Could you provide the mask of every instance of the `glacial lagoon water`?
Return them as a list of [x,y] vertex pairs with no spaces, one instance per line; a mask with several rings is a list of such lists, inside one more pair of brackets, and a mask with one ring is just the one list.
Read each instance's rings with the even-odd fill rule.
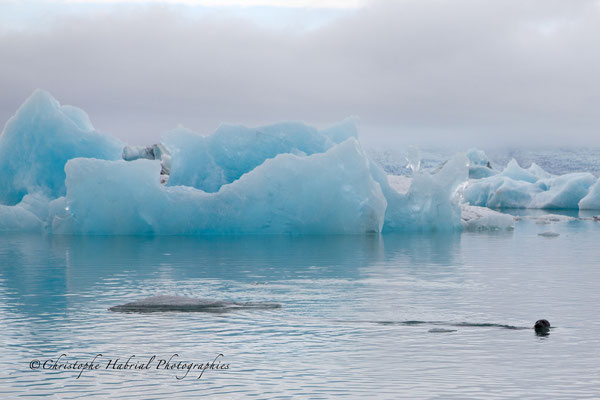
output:
[[[513,231],[419,235],[189,237],[0,235],[0,398],[34,397],[119,399],[258,398],[414,398],[597,398],[600,394],[600,249],[600,224],[591,220],[542,224],[522,219]],[[283,308],[215,313],[114,313],[107,308],[157,294],[178,295],[236,301],[278,302]],[[180,380],[185,371],[154,368],[159,361],[175,354],[180,361],[204,363],[217,359],[229,369],[205,371],[200,379],[196,370]],[[91,371],[49,370],[30,364],[35,360],[55,359],[64,353],[64,361],[89,361],[100,353],[100,369]],[[105,369],[109,360],[124,360],[135,354],[134,361],[146,362],[155,354],[152,368],[141,370]],[[538,337],[530,327],[539,318],[548,318],[554,327],[548,336]],[[547,230],[561,234],[555,238],[537,235]]]

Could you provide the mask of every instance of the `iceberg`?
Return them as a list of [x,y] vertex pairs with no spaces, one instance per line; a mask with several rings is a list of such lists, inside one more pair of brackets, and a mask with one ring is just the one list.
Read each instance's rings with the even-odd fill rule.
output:
[[41,219],[29,210],[27,206],[24,202],[21,202],[14,206],[0,205],[0,232],[41,232],[43,227],[43,223]]
[[474,179],[479,179],[495,175],[499,172],[492,168],[491,164],[487,156],[484,151],[477,149],[473,148],[467,151],[466,155],[469,160],[469,178]]
[[114,160],[120,158],[123,145],[118,140],[95,131],[86,113],[81,109],[71,106],[62,106],[47,92],[37,90],[18,110],[14,116],[8,121],[0,137],[0,203],[6,205],[15,205],[21,201],[25,195],[38,192],[50,198],[56,198],[65,195],[65,176],[64,167],[68,160],[77,157],[85,157]]
[[52,216],[52,233],[109,234],[266,234],[278,233],[355,234],[382,231],[387,203],[380,186],[371,176],[369,162],[356,139],[351,138],[325,152],[307,156],[282,154],[268,160],[233,182],[222,187],[218,192],[210,193],[188,186],[164,186],[159,183],[160,162],[147,160],[127,161],[110,161],[82,158],[70,160],[65,167],[67,192],[64,202],[66,213]]
[[387,207],[385,215],[384,232],[399,231],[438,231],[461,230],[461,212],[457,190],[460,184],[467,180],[468,174],[468,160],[464,154],[458,154],[444,164],[444,165],[436,174],[415,170],[410,186],[406,192],[402,193],[396,190],[390,185],[387,174],[372,162],[371,169],[374,178],[380,185],[387,201]]
[[236,180],[211,193],[188,186],[162,186],[157,178],[160,170],[160,162],[141,159],[133,162],[75,159],[67,162],[67,194],[62,204],[52,207],[56,212],[52,217],[51,230],[56,233],[101,234],[358,234],[396,231],[433,230],[458,230],[462,228],[460,207],[454,193],[458,185],[466,179],[468,170],[465,156],[454,157],[438,174],[419,173],[414,176],[407,193],[399,193],[390,186],[386,175],[368,159],[356,139],[352,137],[325,152],[311,155],[281,154],[268,160]]
[[467,151],[466,155],[469,160],[469,166],[483,166],[491,168],[490,162],[487,156],[484,151],[474,148],[472,148]]
[[579,209],[586,210],[600,210],[600,178],[590,189],[586,196],[581,199],[578,205]]
[[[462,229],[467,231],[500,230],[509,230],[514,229],[515,218],[508,214],[501,213],[485,207],[472,206],[462,202],[460,214]],[[388,175],[388,182],[392,188],[401,194],[405,194],[409,192],[412,182],[412,178],[406,176]],[[460,193],[460,187],[456,190]]]
[[[519,166],[513,158],[502,172],[489,177],[470,180],[463,193],[464,201],[471,205],[492,208],[523,208],[546,209],[578,209],[580,202],[587,196],[590,189],[598,180],[591,173],[573,173],[557,176],[551,175],[535,164],[526,169]],[[584,206],[592,206],[593,201],[585,201]]]
[[[4,169],[0,189],[0,231],[37,231],[58,234],[147,234],[170,235],[287,234],[358,234],[405,231],[434,231],[508,229],[513,226],[514,218],[481,207],[536,207],[545,208],[596,207],[600,190],[594,176],[585,173],[553,176],[536,166],[524,170],[514,160],[501,172],[493,170],[484,152],[476,150],[454,156],[433,173],[421,169],[417,150],[409,155],[412,177],[390,177],[368,157],[359,142],[356,119],[348,119],[326,129],[318,129],[299,122],[287,122],[255,128],[224,124],[211,135],[204,136],[181,127],[164,134],[161,142],[150,146],[130,146],[95,131],[86,113],[76,107],[62,106],[46,92],[36,91],[8,122],[0,138],[0,162]],[[473,168],[489,169],[484,178],[472,179]]]
[[319,130],[302,123],[289,122],[254,128],[249,128],[238,125],[221,125],[212,135],[204,136],[185,128],[180,127],[163,135],[163,142],[172,155],[168,186],[189,186],[208,192],[217,192],[221,187],[238,179],[266,161],[280,154],[294,154],[298,156],[305,156],[323,152],[351,137],[358,139],[357,120],[350,118],[325,130]]

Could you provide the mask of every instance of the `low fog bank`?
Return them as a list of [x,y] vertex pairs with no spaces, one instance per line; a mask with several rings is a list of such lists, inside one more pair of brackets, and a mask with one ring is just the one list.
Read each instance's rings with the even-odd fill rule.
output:
[[36,29],[0,29],[0,123],[4,123],[36,87],[48,90],[64,104],[73,104],[87,111],[97,129],[133,144],[156,142],[162,133],[180,124],[207,135],[224,122],[255,126],[285,120],[298,120],[322,127],[352,115],[361,118],[361,138],[366,142],[460,147],[565,146],[600,147],[598,107],[600,96],[600,42],[600,3],[590,0],[574,2],[548,1],[405,0],[368,2],[366,6],[310,29],[292,23],[276,26],[226,13],[211,13],[198,17],[189,15],[184,7],[152,6],[130,6],[87,16],[55,16]]

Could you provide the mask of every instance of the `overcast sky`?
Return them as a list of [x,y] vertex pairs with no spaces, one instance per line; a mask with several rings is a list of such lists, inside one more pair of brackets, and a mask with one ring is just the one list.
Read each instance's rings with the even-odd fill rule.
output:
[[371,1],[261,0],[107,1],[62,1],[0,0],[0,125],[4,123],[36,87],[50,91],[61,103],[75,105],[87,111],[97,129],[136,144],[155,142],[162,132],[181,124],[206,135],[223,122],[257,125],[284,120],[301,120],[321,127],[352,115],[360,118],[362,139],[376,142],[452,145],[588,145],[600,147],[600,0],[427,0]]

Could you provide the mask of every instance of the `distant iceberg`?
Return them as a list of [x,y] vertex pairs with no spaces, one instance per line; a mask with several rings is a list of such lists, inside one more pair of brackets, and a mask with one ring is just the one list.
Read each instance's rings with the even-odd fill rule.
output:
[[467,151],[466,155],[469,160],[469,178],[476,179],[484,178],[498,174],[498,172],[492,168],[491,163],[484,151],[477,149],[473,148]]
[[[593,209],[600,208],[600,203],[596,194],[597,189],[597,178],[589,173],[573,173],[557,176],[550,174],[534,163],[528,169],[522,168],[513,158],[503,171],[491,176],[470,180],[463,193],[464,201],[471,205],[492,208],[522,208],[545,209],[575,209],[584,208]],[[593,186],[595,190],[590,190]]]
[[587,195],[580,200],[579,204],[579,208],[583,210],[600,210],[600,178],[590,189]]
[[410,186],[404,194],[392,189],[385,173],[367,157],[359,142],[356,120],[348,119],[327,129],[319,130],[301,123],[288,122],[256,128],[225,125],[209,136],[201,136],[182,127],[163,135],[163,143],[147,147],[130,147],[109,136],[96,133],[86,113],[74,107],[62,106],[46,92],[36,91],[8,122],[0,138],[0,152],[3,171],[0,193],[0,231],[44,231],[50,233],[93,234],[358,234],[396,231],[455,230],[462,229],[461,210],[455,189],[468,177],[468,159],[463,155],[457,155],[435,174],[415,170]]

